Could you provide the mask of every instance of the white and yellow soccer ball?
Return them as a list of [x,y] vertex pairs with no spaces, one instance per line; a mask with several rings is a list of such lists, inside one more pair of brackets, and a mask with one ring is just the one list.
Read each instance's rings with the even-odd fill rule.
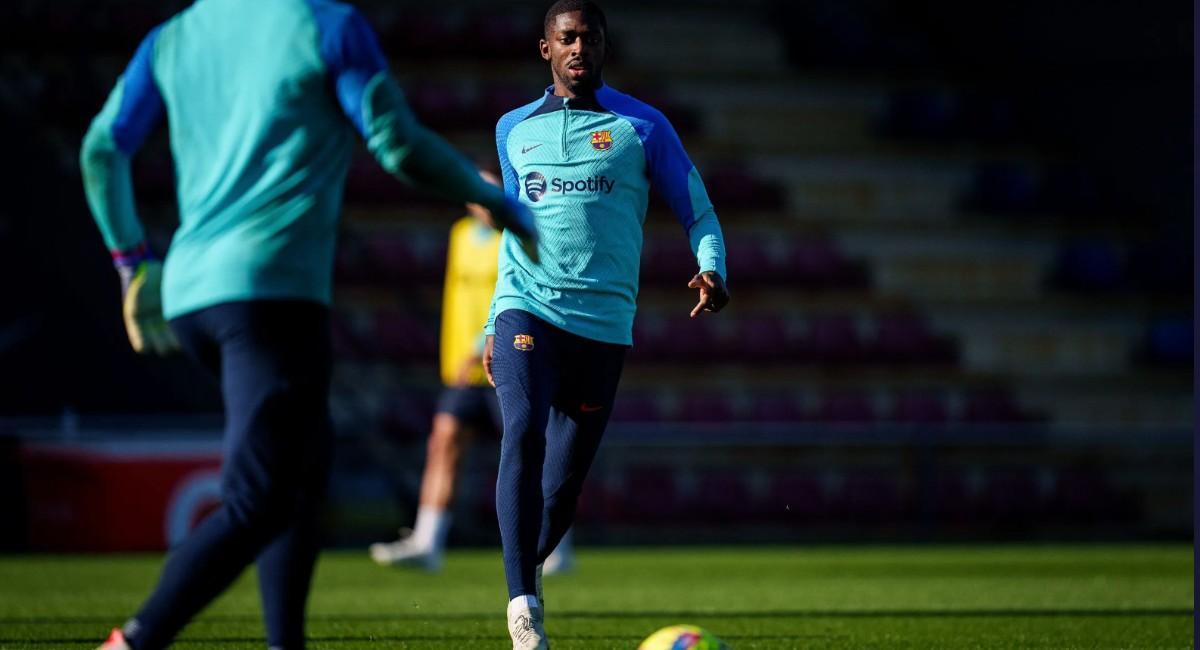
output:
[[701,628],[690,625],[673,625],[659,630],[648,637],[639,645],[638,650],[730,650],[728,646],[713,634]]

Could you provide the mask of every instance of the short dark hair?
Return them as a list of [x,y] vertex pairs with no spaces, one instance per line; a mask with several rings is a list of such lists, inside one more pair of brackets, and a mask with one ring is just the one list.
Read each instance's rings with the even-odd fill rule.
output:
[[544,19],[544,34],[549,34],[557,16],[566,13],[577,11],[582,12],[585,19],[597,26],[607,36],[608,29],[605,14],[598,4],[590,0],[557,0],[548,10]]

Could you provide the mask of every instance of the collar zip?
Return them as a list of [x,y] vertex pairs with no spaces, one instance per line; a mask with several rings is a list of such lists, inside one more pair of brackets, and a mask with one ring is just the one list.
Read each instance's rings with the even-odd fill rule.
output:
[[570,108],[569,104],[570,98],[564,97],[563,100],[563,120],[561,132],[561,138],[562,154],[565,159],[569,159],[568,150],[568,139],[567,134],[569,127],[569,122]]

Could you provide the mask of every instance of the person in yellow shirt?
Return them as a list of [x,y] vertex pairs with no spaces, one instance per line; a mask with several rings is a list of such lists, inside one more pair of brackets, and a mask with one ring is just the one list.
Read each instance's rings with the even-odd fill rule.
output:
[[[440,394],[427,447],[427,456],[421,486],[417,516],[411,533],[394,542],[371,544],[370,556],[381,565],[408,566],[436,572],[441,567],[446,540],[451,524],[451,507],[461,458],[473,436],[481,434],[499,436],[502,430],[499,407],[494,389],[490,386],[482,364],[485,336],[483,331],[496,282],[500,237],[488,210],[477,204],[467,203],[468,214],[454,223],[450,233],[444,289],[440,343],[440,373],[444,388]],[[574,564],[569,535],[557,548],[554,556],[546,562],[545,573],[562,572]],[[480,171],[481,176],[493,185],[500,185],[500,179],[490,172]]]

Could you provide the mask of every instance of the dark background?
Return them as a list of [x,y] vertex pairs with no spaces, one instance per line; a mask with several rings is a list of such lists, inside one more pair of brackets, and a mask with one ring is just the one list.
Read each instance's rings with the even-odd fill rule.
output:
[[[685,538],[769,541],[821,538],[1080,538],[1189,537],[1193,359],[1193,164],[1191,153],[1192,5],[1184,2],[906,2],[821,0],[814,2],[607,3],[613,52],[609,82],[660,107],[673,120],[707,183],[729,241],[732,309],[691,329],[680,325],[691,296],[680,290],[691,270],[683,235],[659,205],[650,210],[637,338],[607,445],[584,499],[582,541],[668,540],[663,522]],[[0,127],[5,201],[0,201],[0,269],[8,298],[0,303],[0,422],[12,520],[38,522],[38,497],[28,483],[30,446],[212,440],[220,426],[216,388],[184,359],[139,358],[129,350],[120,321],[118,281],[83,199],[77,161],[82,134],[142,36],[186,2],[8,2],[0,6]],[[417,194],[388,179],[362,151],[348,185],[339,256],[335,337],[340,361],[334,400],[341,446],[332,517],[345,542],[370,538],[407,519],[437,383],[436,338],[445,235],[461,209]],[[490,130],[500,114],[535,97],[549,80],[535,49],[543,4],[361,2],[419,116],[485,163],[494,160]],[[159,251],[165,250],[175,218],[165,129],[138,156],[135,177],[140,207]],[[469,465],[458,534],[465,541],[489,541],[494,451],[485,443]],[[31,545],[19,526],[5,544]]]

